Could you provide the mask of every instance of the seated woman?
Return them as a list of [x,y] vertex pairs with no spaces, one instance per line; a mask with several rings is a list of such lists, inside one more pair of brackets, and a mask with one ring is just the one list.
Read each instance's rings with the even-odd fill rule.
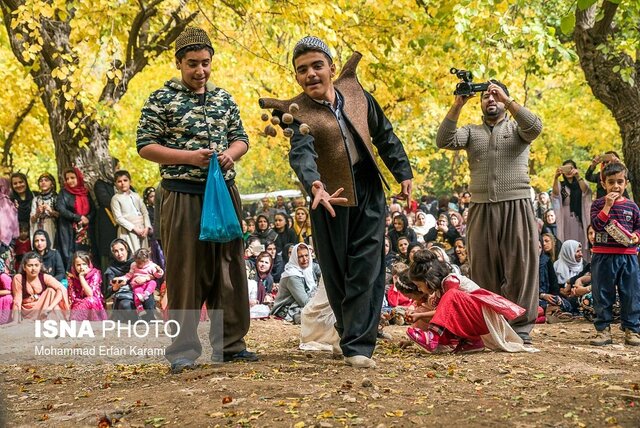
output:
[[400,238],[402,237],[406,237],[409,243],[417,242],[417,238],[416,234],[413,229],[409,228],[409,222],[407,218],[404,214],[397,214],[393,219],[392,224],[392,228],[389,230],[388,235],[391,241],[392,246],[392,250],[397,253],[401,253],[400,252],[397,245]]
[[549,209],[545,211],[543,220],[544,222],[542,228],[542,233],[549,233],[553,235],[557,240],[557,228],[556,217],[555,213],[553,209]]
[[271,274],[273,263],[271,256],[268,252],[264,251],[259,254],[256,258],[255,268],[247,272],[249,291],[250,318],[254,319],[259,318],[265,318],[269,316],[270,310],[267,305],[274,302],[274,297],[272,293],[273,285],[273,278]]
[[103,296],[101,290],[102,279],[101,273],[97,268],[93,267],[89,253],[82,251],[77,251],[72,256],[71,260],[72,266],[68,275],[68,280],[69,284],[68,288],[70,307],[71,311],[70,315],[70,319],[80,321],[86,320],[91,321],[101,321],[108,318],[105,308]]
[[412,228],[416,235],[417,242],[424,243],[424,235],[428,233],[428,231],[436,225],[436,219],[431,214],[427,214],[421,211],[418,211],[415,216],[415,223]]
[[[295,244],[299,242],[295,232],[293,229],[289,228],[288,224],[289,216],[281,212],[279,212],[274,215],[274,230],[277,235],[275,242],[278,253],[281,253],[284,245],[289,244]],[[265,242],[266,247],[267,242]]]
[[396,243],[396,248],[398,249],[396,257],[396,262],[402,262],[409,265],[409,258],[408,250],[410,243],[409,238],[405,236],[401,236]]
[[[596,316],[593,304],[592,288],[591,265],[587,263],[582,272],[573,277],[568,281],[571,286],[571,296],[577,298],[583,317],[587,320],[592,322]],[[619,296],[616,294],[616,300],[613,306],[613,317],[615,322],[620,319],[620,305]],[[589,243],[589,253],[595,241],[595,231],[590,224],[587,229],[587,235]]]
[[42,260],[42,272],[53,276],[64,285],[66,285],[66,274],[61,256],[59,252],[51,247],[52,246],[49,234],[44,230],[36,230],[33,235],[33,240],[32,244],[33,250],[39,254]]
[[557,278],[553,265],[553,262],[548,254],[543,249],[541,241],[540,245],[539,268],[539,305],[543,311],[543,316],[546,311],[548,304],[557,305],[561,302]]
[[470,267],[467,252],[466,245],[466,241],[464,237],[459,237],[454,243],[454,247],[455,263],[459,268],[461,274],[465,276],[469,276]]
[[550,259],[554,264],[556,260],[557,261],[560,250],[563,244],[557,240],[553,234],[549,233],[542,233],[541,238],[542,250]]
[[115,321],[134,321],[138,319],[132,289],[130,284],[116,279],[122,277],[128,273],[134,261],[131,250],[127,242],[122,239],[118,238],[111,242],[110,246],[112,258],[111,264],[105,271],[103,277],[103,291],[106,299],[113,297],[113,304],[111,318]]
[[457,212],[451,211],[449,213],[451,227],[456,229],[456,230],[461,237],[466,236],[466,224],[461,214]]
[[51,275],[42,272],[42,262],[40,256],[35,252],[29,252],[22,259],[21,272],[15,275],[12,282],[13,300],[13,322],[19,322],[26,319],[31,320],[56,319],[62,320],[67,318],[67,313],[69,309],[67,291],[63,285]]
[[0,325],[8,323],[11,319],[11,313],[13,302],[12,290],[11,283],[12,281],[5,263],[3,259],[0,259]]
[[582,253],[582,246],[578,241],[572,240],[568,240],[563,243],[558,259],[554,264],[558,285],[559,285],[561,298],[558,304],[562,312],[577,313],[579,304],[576,297],[571,295],[571,288],[570,279],[584,271],[585,265]]
[[437,225],[428,232],[424,237],[425,243],[434,242],[442,245],[445,251],[449,252],[453,247],[456,239],[460,237],[460,235],[454,227],[450,227],[447,215],[442,213],[438,218]]
[[261,214],[256,217],[256,230],[252,236],[259,238],[262,245],[266,245],[267,241],[271,241],[275,242],[278,236],[277,232],[270,228],[268,216]]
[[316,284],[311,263],[311,253],[307,244],[301,243],[293,246],[289,260],[282,275],[277,294],[271,314],[296,324],[300,324],[300,313],[314,293],[316,288]]
[[[409,274],[411,280],[423,294],[427,294],[436,307],[435,312],[427,330],[411,328],[406,331],[409,337],[429,352],[434,352],[440,345],[455,346],[454,353],[475,352],[483,350],[485,346],[491,349],[512,352],[534,352],[538,350],[524,347],[522,340],[509,325],[506,320],[514,319],[523,314],[525,309],[500,296],[480,288],[469,279],[452,273],[451,267],[446,263],[439,261],[436,255],[429,251],[420,251],[415,256],[415,261],[411,264]],[[469,289],[471,284],[474,291],[466,292],[463,288]]]
[[300,206],[295,209],[294,213],[293,224],[293,229],[296,235],[298,243],[305,243],[310,244],[312,237],[312,231],[311,222],[308,210],[304,206]]
[[272,257],[273,262],[273,266],[271,270],[271,274],[273,278],[273,283],[279,283],[281,275],[284,269],[283,254],[277,252],[276,244],[274,242],[268,241],[265,247],[265,251]]

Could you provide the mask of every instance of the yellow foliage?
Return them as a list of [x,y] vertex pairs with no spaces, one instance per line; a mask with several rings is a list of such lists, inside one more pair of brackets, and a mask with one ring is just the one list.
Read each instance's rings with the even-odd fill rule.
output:
[[[514,98],[542,117],[545,129],[532,146],[532,185],[539,189],[549,188],[555,166],[569,156],[584,168],[592,156],[607,149],[620,150],[621,141],[616,124],[603,106],[592,96],[577,62],[560,42],[548,36],[550,23],[535,7],[509,1],[426,2],[427,11],[412,0],[340,1],[312,3],[263,0],[228,2],[201,0],[202,13],[195,23],[207,29],[215,45],[211,81],[229,91],[238,103],[251,143],[251,149],[238,165],[238,184],[245,193],[296,187],[296,180],[287,162],[288,139],[264,137],[258,97],[290,98],[300,92],[291,67],[291,51],[296,41],[309,33],[324,39],[330,46],[339,69],[356,49],[364,54],[358,76],[364,88],[372,93],[383,107],[405,146],[415,170],[416,187],[423,192],[462,185],[469,180],[464,154],[435,149],[435,134],[453,99],[452,92],[457,81],[448,71],[451,66],[473,70],[477,82],[496,77],[508,85]],[[107,78],[123,79],[122,71],[114,67],[114,60],[123,59],[128,27],[138,3],[101,0],[75,2],[72,42],[77,58],[64,58],[66,66],[52,70],[53,77],[70,80],[64,96],[66,108],[72,112],[77,98],[111,130],[110,150],[133,175],[138,189],[159,181],[157,165],[140,159],[135,149],[135,133],[141,107],[150,93],[176,74],[172,49],[155,59],[129,83],[129,90],[120,102],[110,107],[96,103]],[[17,167],[39,172],[56,169],[44,109],[39,103],[21,129],[12,149]],[[36,88],[12,55],[4,28],[0,32],[0,59],[4,65],[0,71],[0,102],[7,107],[0,112],[0,125],[5,134]],[[67,16],[65,1],[29,0],[15,15],[37,33],[41,25],[37,16]],[[481,122],[480,103],[472,99],[465,108],[459,123]],[[37,55],[42,40],[30,47],[27,56]],[[550,51],[559,58],[554,65],[546,64]],[[178,0],[170,0],[166,7],[178,5]],[[70,127],[79,125],[68,118]]]

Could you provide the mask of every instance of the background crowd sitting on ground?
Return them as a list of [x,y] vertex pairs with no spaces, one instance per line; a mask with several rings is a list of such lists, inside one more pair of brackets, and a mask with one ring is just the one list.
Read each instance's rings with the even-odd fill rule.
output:
[[[12,322],[11,309],[22,311],[22,317],[42,318],[51,316],[57,310],[75,310],[74,319],[105,319],[108,309],[129,320],[155,317],[156,306],[166,311],[166,302],[162,303],[164,259],[156,214],[159,209],[155,187],[148,187],[139,195],[128,172],[120,170],[116,159],[112,182],[98,180],[92,190],[86,187],[80,170],[74,167],[63,172],[64,183],[58,187],[54,175],[43,173],[37,179],[38,191],[31,191],[27,176],[19,172],[0,180],[0,216],[2,236],[0,249],[0,323]],[[621,162],[614,151],[595,157],[583,176],[571,159],[558,166],[551,188],[531,194],[540,234],[540,295],[539,322],[558,322],[580,317],[593,320],[589,265],[593,231],[589,226],[589,209],[594,196],[602,196],[599,171],[610,162]],[[274,316],[299,324],[299,312],[314,294],[321,277],[319,266],[314,259],[314,244],[308,202],[304,197],[288,198],[279,196],[273,200],[267,197],[244,207],[242,225],[252,318]],[[420,319],[429,308],[408,291],[396,287],[397,267],[409,265],[416,251],[431,248],[463,275],[469,274],[466,245],[466,223],[472,195],[463,188],[450,195],[423,195],[406,203],[389,199],[386,221],[385,260],[387,276],[382,322],[406,323]],[[306,250],[313,261],[301,268],[297,254]],[[281,287],[283,273],[299,269],[301,281],[295,282],[296,275],[286,274],[285,287]],[[596,195],[584,179],[595,184]],[[146,259],[138,254],[140,249],[146,250]]]

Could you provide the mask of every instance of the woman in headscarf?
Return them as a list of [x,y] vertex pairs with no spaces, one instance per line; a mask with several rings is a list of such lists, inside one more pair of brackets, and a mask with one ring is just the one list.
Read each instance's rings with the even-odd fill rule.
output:
[[44,230],[36,230],[33,235],[32,246],[33,250],[39,254],[42,260],[42,272],[51,275],[63,284],[66,283],[66,274],[60,253],[56,250],[51,248],[52,246],[49,234]]
[[307,208],[303,207],[297,207],[294,212],[293,225],[293,229],[297,237],[297,242],[300,243],[304,242],[305,243],[310,244],[310,240],[312,236],[312,230],[310,218]]
[[408,222],[407,218],[404,214],[400,214],[393,217],[392,228],[389,230],[388,235],[391,241],[393,252],[399,253],[397,245],[398,241],[400,237],[407,237],[409,243],[417,242],[416,233],[412,229],[408,227]]
[[578,241],[572,240],[567,240],[562,245],[558,259],[554,264],[554,268],[557,276],[558,282],[562,287],[574,276],[583,271],[584,265],[582,251],[582,246]]
[[256,258],[256,263],[255,268],[247,272],[249,293],[250,318],[265,318],[269,316],[269,307],[266,305],[273,302],[273,295],[271,294],[273,287],[273,278],[271,274],[273,266],[273,260],[269,252],[263,251]]
[[568,240],[563,243],[559,253],[558,259],[554,263],[554,267],[560,294],[556,296],[550,294],[546,294],[541,297],[550,303],[558,305],[561,312],[577,312],[579,304],[576,296],[571,296],[571,290],[572,286],[570,283],[571,278],[583,272],[585,267],[582,251],[582,245],[578,242],[574,240]]
[[[591,196],[592,192],[586,181],[581,176],[574,161],[570,160],[566,160],[561,168],[557,169],[554,177],[552,194],[551,198],[554,211],[556,215],[557,231],[556,238],[561,241],[574,240],[580,242],[583,248],[587,248],[588,242],[586,230],[590,222]],[[558,180],[562,174],[563,180]]]
[[267,216],[263,214],[259,214],[256,219],[256,228],[255,232],[252,236],[259,238],[262,245],[266,245],[267,241],[276,241],[277,237],[277,232],[270,228],[269,224],[269,220]]
[[18,222],[21,223],[29,224],[32,201],[34,196],[29,186],[27,177],[24,173],[18,172],[12,173],[10,178],[11,182],[11,200],[15,203],[18,210]]
[[543,225],[540,233],[550,233],[557,238],[557,233],[558,235],[557,228],[556,215],[554,209],[548,209],[543,215]]
[[[40,193],[33,198],[30,214],[30,233],[32,241],[36,230],[45,230],[50,237],[56,237],[57,221],[59,214],[56,210],[56,202],[57,198],[56,179],[48,172],[40,175],[38,179],[38,184]],[[50,247],[53,248],[53,242]]]
[[415,224],[411,227],[416,234],[417,242],[424,243],[424,235],[426,235],[430,229],[436,225],[436,219],[431,214],[427,214],[421,211],[416,212],[416,217]]
[[71,255],[78,250],[90,251],[91,247],[90,236],[90,222],[95,213],[93,202],[85,185],[83,175],[77,167],[64,169],[63,176],[65,185],[58,197],[56,207],[59,213],[57,236],[57,247],[61,254],[66,271],[71,269]]
[[117,238],[110,243],[111,263],[105,270],[103,276],[103,293],[106,300],[113,296],[113,305],[112,320],[137,320],[137,315],[132,288],[130,284],[114,279],[123,277],[130,271],[131,265],[134,261],[132,252],[127,242],[123,239]]
[[462,216],[460,213],[452,211],[449,212],[450,219],[450,223],[453,228],[455,228],[461,237],[465,236],[466,229],[466,225]]
[[280,281],[278,291],[271,314],[296,324],[300,324],[300,313],[314,293],[316,288],[316,284],[312,267],[311,254],[310,248],[307,244],[301,243],[293,247],[289,261],[286,265]]
[[281,212],[277,212],[274,216],[274,229],[277,234],[277,237],[275,241],[278,253],[281,253],[284,246],[289,243],[294,244],[299,243],[298,239],[294,230],[289,228],[288,223],[289,216],[286,214]]
[[10,197],[11,185],[8,179],[0,177],[0,254],[3,254],[9,250],[11,242],[19,236],[19,229],[17,211],[18,211],[16,206]]

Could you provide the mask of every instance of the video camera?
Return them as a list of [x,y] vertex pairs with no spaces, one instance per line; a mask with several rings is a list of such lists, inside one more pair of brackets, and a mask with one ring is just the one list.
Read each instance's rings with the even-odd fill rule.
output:
[[463,81],[458,83],[453,94],[455,95],[468,96],[478,92],[482,92],[487,90],[490,84],[489,82],[479,83],[472,83],[473,77],[472,72],[465,70],[461,70],[453,67],[450,69],[450,73],[455,75]]

